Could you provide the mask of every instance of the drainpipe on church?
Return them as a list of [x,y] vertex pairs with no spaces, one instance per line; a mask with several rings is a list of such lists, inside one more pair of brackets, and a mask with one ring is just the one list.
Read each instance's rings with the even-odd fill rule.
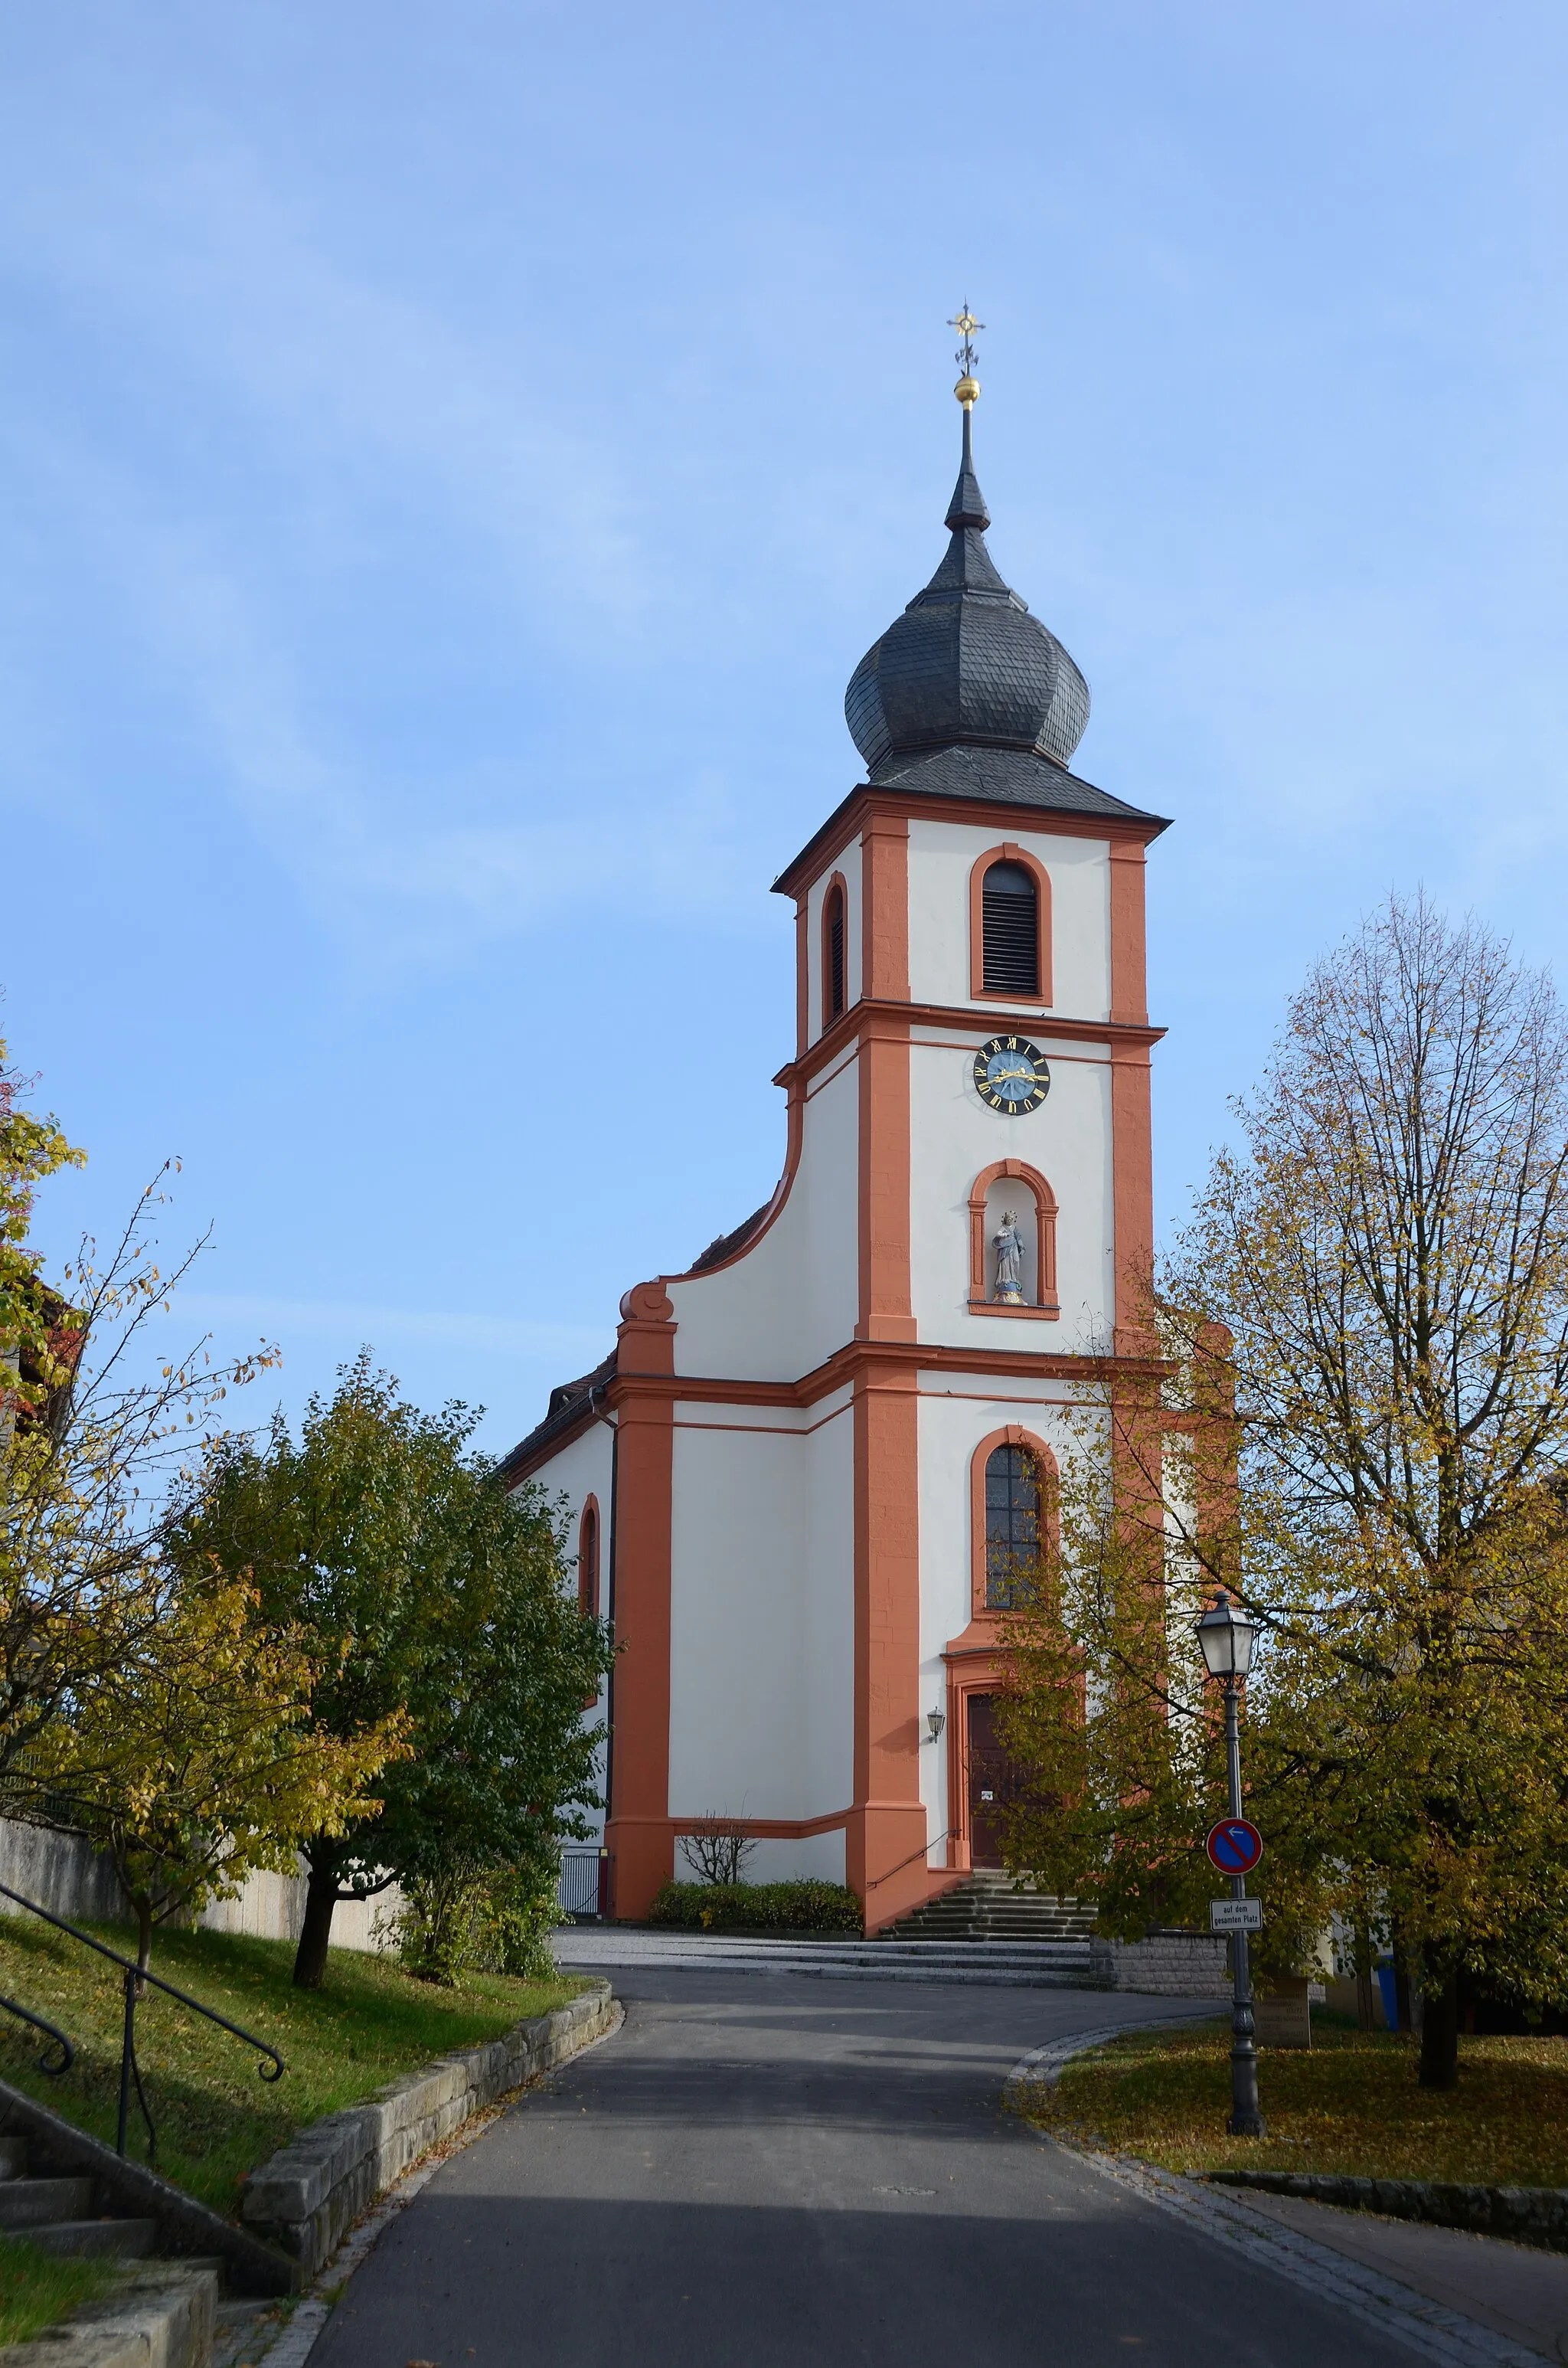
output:
[[[613,1633],[615,1609],[618,1527],[619,1420],[595,1406],[595,1396],[601,1394],[607,1383],[597,1392],[589,1390],[589,1410],[594,1418],[610,1429],[612,1436],[605,1617]],[[604,1794],[604,1831],[608,1833],[612,1796],[615,1673],[613,1662],[606,1679],[606,1730]],[[608,1916],[614,1903],[601,1896],[600,1913]]]

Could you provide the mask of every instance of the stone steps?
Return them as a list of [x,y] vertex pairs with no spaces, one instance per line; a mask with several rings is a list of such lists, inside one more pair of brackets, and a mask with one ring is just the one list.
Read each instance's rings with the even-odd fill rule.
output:
[[99,2217],[66,2220],[28,2227],[22,2233],[44,2250],[66,2256],[111,2257],[143,2260],[153,2255],[158,2236],[157,2222],[149,2218],[107,2215]]
[[144,2259],[153,2251],[159,2233],[155,2219],[108,2208],[97,2178],[80,2175],[30,2175],[28,2139],[9,2137],[0,2141],[0,2230],[24,2237],[48,2252],[62,2255]]
[[1094,1927],[1095,1910],[1091,1903],[1058,1898],[1016,1884],[1007,1874],[980,1870],[937,1897],[910,1912],[879,1936],[881,1944],[926,1939],[970,1946],[999,1941],[1075,1944],[1085,1948]]

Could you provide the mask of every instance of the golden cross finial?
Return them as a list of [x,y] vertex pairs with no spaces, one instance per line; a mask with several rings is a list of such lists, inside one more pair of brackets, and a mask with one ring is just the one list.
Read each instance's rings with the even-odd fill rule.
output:
[[976,356],[972,340],[975,333],[985,326],[973,315],[966,299],[958,314],[947,324],[960,333],[963,342],[954,357],[960,366],[961,374],[955,391],[957,397],[967,412],[980,393],[980,385],[973,373]]

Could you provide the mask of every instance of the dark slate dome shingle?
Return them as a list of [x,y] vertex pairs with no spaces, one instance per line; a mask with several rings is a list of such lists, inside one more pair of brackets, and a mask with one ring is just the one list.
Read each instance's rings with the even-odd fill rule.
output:
[[885,780],[917,752],[963,746],[1030,752],[1065,768],[1083,734],[1089,716],[1089,689],[1071,656],[996,572],[983,538],[990,521],[972,466],[971,414],[965,406],[961,469],[946,518],[951,538],[947,554],[930,582],[867,654],[852,677],[846,697],[846,722],[874,783]]

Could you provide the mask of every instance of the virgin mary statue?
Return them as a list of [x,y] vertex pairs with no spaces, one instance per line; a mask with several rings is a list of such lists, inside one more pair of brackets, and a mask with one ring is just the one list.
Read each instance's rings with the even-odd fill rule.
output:
[[1003,1213],[1001,1226],[992,1239],[996,1259],[996,1281],[995,1298],[999,1304],[1024,1305],[1023,1285],[1025,1245],[1017,1227],[1017,1212],[1006,1209]]

